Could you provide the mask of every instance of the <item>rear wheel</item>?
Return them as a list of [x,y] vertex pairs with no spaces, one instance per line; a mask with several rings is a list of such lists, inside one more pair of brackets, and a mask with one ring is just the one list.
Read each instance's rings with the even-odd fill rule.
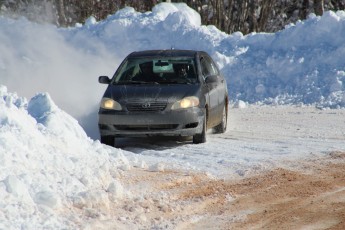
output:
[[193,137],[193,142],[194,144],[205,143],[206,141],[206,136],[207,124],[207,120],[206,111],[205,114],[203,124],[203,128],[201,133],[199,134],[195,134]]
[[226,105],[224,105],[222,115],[222,120],[220,124],[214,127],[214,133],[224,133],[226,131],[227,125],[227,114]]
[[114,147],[115,143],[115,137],[113,136],[101,136],[101,143]]

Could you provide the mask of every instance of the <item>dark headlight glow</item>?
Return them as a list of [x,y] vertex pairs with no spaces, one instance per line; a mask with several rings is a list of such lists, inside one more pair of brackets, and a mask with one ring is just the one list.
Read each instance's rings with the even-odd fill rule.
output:
[[194,96],[189,96],[191,97],[186,97],[181,100],[178,101],[174,103],[171,109],[174,110],[180,109],[184,109],[198,106],[199,104],[199,100],[198,98]]
[[118,110],[116,111],[122,110],[122,108],[120,104],[116,101],[110,98],[102,98],[100,105],[101,108],[111,110]]

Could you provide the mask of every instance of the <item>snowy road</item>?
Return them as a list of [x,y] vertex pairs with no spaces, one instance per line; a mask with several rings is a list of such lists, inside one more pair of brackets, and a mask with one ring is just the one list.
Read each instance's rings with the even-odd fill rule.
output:
[[160,162],[165,167],[178,167],[203,171],[218,177],[234,178],[246,176],[264,170],[280,167],[299,170],[296,161],[307,159],[314,156],[321,156],[331,152],[345,150],[345,110],[322,110],[312,107],[280,106],[276,107],[268,106],[252,106],[245,108],[229,108],[229,123],[227,132],[221,135],[209,134],[207,144],[194,145],[188,140],[180,141],[170,138],[154,138],[120,139],[116,146],[133,153],[139,158],[152,164]]
[[[112,214],[127,218],[112,219],[111,223],[100,221],[90,227],[118,226],[135,229],[139,226],[155,229],[282,229],[315,229],[344,229],[345,225],[344,193],[345,137],[345,110],[321,110],[313,107],[279,106],[251,106],[243,109],[231,108],[230,111],[228,131],[222,135],[208,135],[208,143],[193,146],[190,141],[180,142],[170,139],[120,139],[117,147],[121,147],[129,158],[138,158],[149,163],[150,167],[160,161],[161,167],[154,170],[139,168],[128,171],[121,176],[121,183],[132,192],[132,197],[115,206]],[[201,173],[187,169],[198,169]],[[188,170],[175,170],[180,167]]]

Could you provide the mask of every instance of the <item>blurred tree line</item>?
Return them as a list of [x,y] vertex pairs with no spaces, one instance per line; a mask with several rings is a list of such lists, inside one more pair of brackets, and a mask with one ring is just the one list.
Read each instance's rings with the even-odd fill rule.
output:
[[[318,15],[322,15],[324,11],[329,10],[337,11],[345,9],[345,0],[167,0],[167,2],[183,2],[200,13],[203,25],[214,25],[223,31],[230,33],[240,31],[244,34],[252,32],[274,32],[281,29],[286,25],[304,19],[311,13]],[[82,23],[91,16],[94,16],[97,20],[101,20],[114,13],[118,10],[127,6],[133,7],[140,12],[151,11],[154,6],[163,0],[0,0],[0,15],[4,15],[10,17],[19,17],[24,16],[30,20],[42,23],[52,23],[60,27],[73,26],[77,23]]]

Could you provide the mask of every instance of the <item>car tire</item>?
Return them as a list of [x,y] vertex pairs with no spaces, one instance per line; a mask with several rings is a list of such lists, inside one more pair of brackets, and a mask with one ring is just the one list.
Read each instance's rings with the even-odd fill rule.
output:
[[205,114],[203,124],[202,132],[199,134],[195,134],[193,137],[193,143],[196,144],[205,143],[206,141],[206,136],[207,124],[207,120],[206,111]]
[[214,133],[224,133],[226,131],[227,125],[227,114],[226,105],[224,105],[222,115],[222,120],[220,124],[214,127]]
[[114,136],[101,136],[101,143],[107,145],[114,147],[115,143],[115,139]]

